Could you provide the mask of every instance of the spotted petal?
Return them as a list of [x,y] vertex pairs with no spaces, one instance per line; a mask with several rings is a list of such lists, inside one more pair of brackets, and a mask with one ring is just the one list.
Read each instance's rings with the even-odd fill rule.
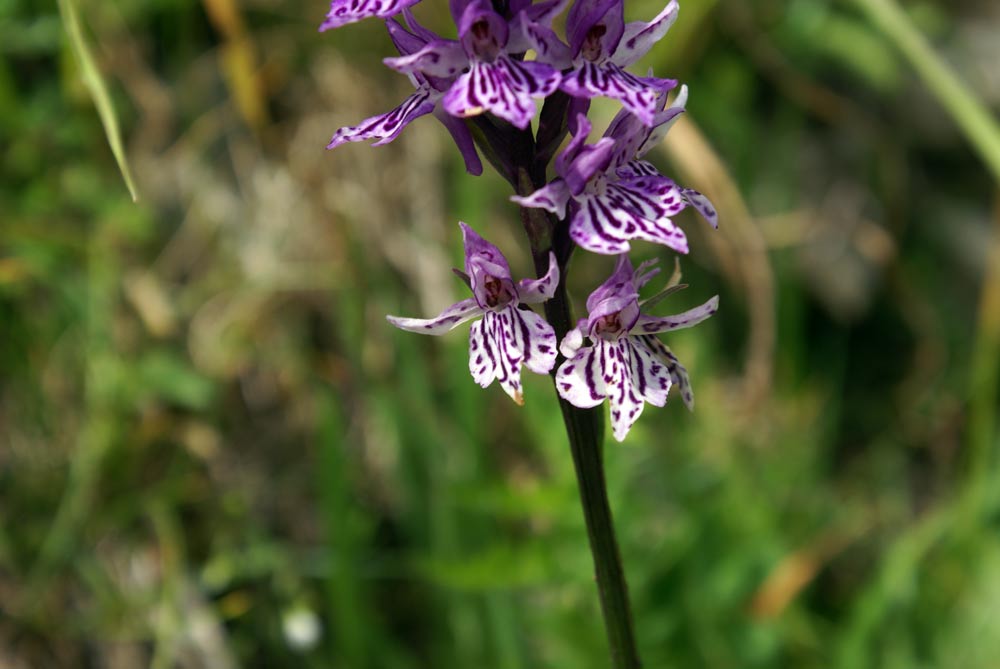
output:
[[422,48],[410,54],[387,58],[383,59],[384,64],[392,69],[407,74],[421,74],[436,77],[452,77],[460,73],[468,64],[468,58],[458,42],[443,39],[429,42]]
[[548,373],[554,365],[556,357],[556,346],[554,330],[542,319],[532,312],[509,307],[498,312],[485,312],[483,319],[474,323],[470,331],[470,371],[475,381],[482,387],[488,387],[495,379],[516,403],[523,404],[523,394],[519,370],[523,364],[536,373]]
[[462,323],[482,314],[484,310],[480,307],[474,298],[468,298],[449,307],[436,317],[431,319],[421,319],[398,317],[390,315],[386,317],[389,322],[400,329],[423,334],[440,335],[453,329]]
[[665,405],[672,383],[672,378],[668,366],[660,359],[656,353],[647,346],[642,338],[634,337],[627,338],[629,347],[630,369],[630,381],[636,392],[643,400],[655,406],[661,407]]
[[541,316],[530,310],[510,308],[514,321],[515,327],[520,329],[520,340],[523,344],[524,357],[523,365],[536,374],[548,374],[554,367],[557,355],[557,343],[554,329]]
[[613,359],[613,364],[606,368],[605,382],[607,383],[607,392],[614,438],[619,442],[623,441],[631,427],[642,413],[644,406],[643,398],[632,378],[632,355],[634,350],[627,337],[614,342],[606,342],[605,346],[609,351],[609,358]]
[[647,77],[639,77],[610,62],[598,64],[585,60],[574,70],[564,75],[559,88],[573,96],[586,98],[605,97],[619,100],[626,109],[635,115],[647,126],[653,126],[658,93],[670,90],[678,85],[676,80]]
[[580,246],[596,253],[609,254],[626,253],[630,248],[629,240],[639,239],[665,245],[680,253],[688,253],[687,237],[668,217],[684,208],[679,193],[673,184],[664,179],[637,178],[608,185],[605,195],[585,194],[577,200],[578,208],[570,223],[570,237]]
[[421,0],[333,0],[326,18],[319,28],[321,32],[359,21],[368,17],[390,18]]
[[673,383],[679,390],[683,402],[688,409],[694,411],[694,397],[693,392],[687,371],[673,352],[654,335],[642,335],[635,338],[641,341],[652,351],[656,354],[665,365]]
[[634,335],[659,333],[692,327],[712,316],[718,309],[719,296],[715,296],[701,305],[677,315],[662,317],[657,317],[641,315],[629,332]]
[[522,53],[531,49],[535,51],[537,60],[550,65],[561,70],[569,67],[572,61],[569,46],[562,42],[554,31],[549,27],[530,19],[527,12],[520,12],[511,23],[510,38],[507,47],[508,53]]
[[334,134],[327,148],[332,149],[345,143],[372,140],[376,140],[373,145],[378,146],[392,141],[407,125],[420,116],[430,113],[434,110],[435,104],[431,99],[432,93],[429,89],[422,87],[404,100],[402,104],[388,113],[370,117],[356,126],[342,128]]
[[474,60],[470,70],[459,77],[444,97],[443,106],[450,114],[460,117],[468,117],[478,115],[488,111],[522,129],[529,125],[536,109],[533,98],[547,97],[558,88],[561,74],[550,66],[535,61],[515,61],[504,54],[491,63]]
[[602,403],[606,397],[607,384],[605,379],[617,377],[617,363],[611,348],[614,344],[600,339],[594,345],[580,348],[573,357],[565,361],[559,368],[556,375],[556,386],[559,394],[563,399],[580,408],[592,408]]
[[549,267],[546,275],[538,279],[523,279],[518,284],[519,299],[521,303],[531,304],[544,302],[553,296],[560,279],[559,267],[554,253],[549,252]]
[[523,207],[532,208],[541,208],[556,214],[561,219],[565,217],[566,206],[570,199],[570,193],[565,181],[561,179],[557,179],[527,196],[513,196],[509,198]]
[[616,169],[616,173],[619,177],[623,178],[643,176],[660,177],[659,172],[656,167],[647,161],[637,160],[633,160]]
[[668,108],[656,113],[653,119],[653,126],[645,140],[636,152],[635,157],[640,158],[645,155],[655,146],[660,143],[681,116],[687,104],[688,94],[688,88],[685,84],[677,93],[677,96]]
[[715,228],[718,229],[718,213],[707,197],[694,189],[684,188],[680,191],[684,200],[693,208],[708,222]]
[[671,0],[661,13],[650,22],[633,22],[625,25],[624,34],[612,58],[613,62],[622,67],[630,65],[646,54],[667,32],[676,20],[679,8],[677,0]]

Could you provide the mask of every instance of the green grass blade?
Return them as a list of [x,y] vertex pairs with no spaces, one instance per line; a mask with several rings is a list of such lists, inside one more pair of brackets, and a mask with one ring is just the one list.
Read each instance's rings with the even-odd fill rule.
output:
[[83,79],[93,99],[111,149],[133,202],[138,201],[138,194],[123,146],[119,124],[109,92],[84,35],[75,6],[74,0],[59,0],[58,5],[70,42],[79,62]]
[[895,0],[853,0],[867,15],[872,22],[889,38],[910,62],[933,94],[949,113],[984,160],[996,179],[1000,182],[1000,126],[987,108],[941,58],[936,53]]

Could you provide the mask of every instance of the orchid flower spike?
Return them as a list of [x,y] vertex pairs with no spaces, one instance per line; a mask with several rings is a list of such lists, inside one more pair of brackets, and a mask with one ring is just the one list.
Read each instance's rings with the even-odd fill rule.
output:
[[387,316],[387,320],[398,328],[422,334],[441,335],[476,317],[483,317],[472,324],[469,337],[470,371],[475,381],[485,389],[496,379],[516,404],[523,404],[523,394],[520,376],[521,365],[538,374],[548,374],[555,365],[557,351],[555,331],[542,317],[520,305],[541,303],[552,297],[559,281],[559,269],[554,254],[550,254],[549,270],[543,278],[513,281],[507,261],[497,247],[485,240],[465,223],[460,223],[465,247],[465,272],[474,295],[447,308],[434,319],[419,319]]
[[[692,407],[693,399],[686,371],[673,354],[653,335],[694,326],[710,317],[718,309],[718,295],[695,308],[674,316],[656,317],[642,313],[638,292],[659,270],[650,268],[656,261],[643,262],[635,271],[626,255],[621,255],[612,275],[590,295],[587,301],[588,317],[567,333],[560,345],[560,351],[566,360],[556,372],[556,386],[561,397],[577,407],[590,408],[609,400],[614,439],[621,443],[642,412],[645,402],[663,407],[673,383],[680,387],[685,404]],[[584,346],[584,337],[590,340],[590,345]]]

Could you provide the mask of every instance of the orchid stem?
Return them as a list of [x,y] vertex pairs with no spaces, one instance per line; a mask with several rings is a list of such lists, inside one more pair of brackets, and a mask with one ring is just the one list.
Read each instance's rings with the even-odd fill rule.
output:
[[[572,453],[586,525],[613,669],[638,669],[641,665],[635,640],[628,591],[608,497],[602,453],[603,423],[601,408],[583,409],[574,406],[560,397],[559,401]],[[556,223],[542,210],[521,208],[522,219],[531,239],[534,260],[539,277],[547,272],[549,250],[555,251],[560,267],[560,279],[554,296],[544,303],[545,316],[561,342],[572,326],[571,311],[566,289],[566,267],[573,246],[565,233],[566,222]],[[548,228],[549,234],[541,235],[537,231]],[[543,238],[547,243],[538,243]]]
[[[607,494],[602,453],[602,423],[601,408],[580,409],[561,398],[559,400],[574,462],[595,570],[595,574],[614,669],[636,669],[641,666],[635,640],[628,592],[621,558],[616,539],[612,515]],[[563,283],[555,297],[545,304],[546,315],[550,322],[570,318]],[[565,334],[556,332],[559,339]]]

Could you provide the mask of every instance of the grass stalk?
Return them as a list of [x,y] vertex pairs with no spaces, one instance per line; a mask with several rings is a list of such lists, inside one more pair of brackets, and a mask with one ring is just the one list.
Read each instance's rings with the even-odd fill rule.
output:
[[853,0],[910,62],[933,94],[952,117],[993,174],[996,180],[1000,183],[1000,125],[987,108],[934,50],[895,0]]

